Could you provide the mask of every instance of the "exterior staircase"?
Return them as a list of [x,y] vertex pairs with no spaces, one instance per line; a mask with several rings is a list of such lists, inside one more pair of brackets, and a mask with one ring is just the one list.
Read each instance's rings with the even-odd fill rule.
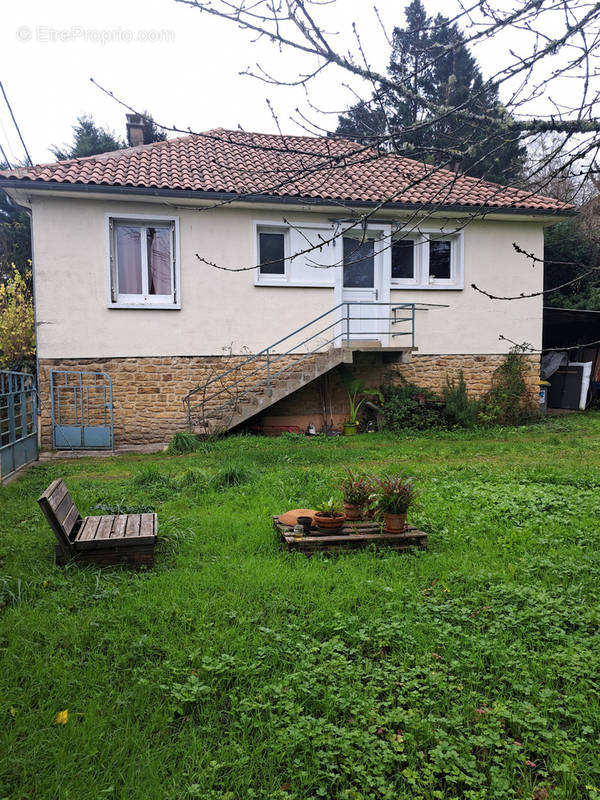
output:
[[[264,374],[255,382],[239,376],[235,382],[223,383],[223,393],[229,396],[227,402],[216,404],[198,402],[192,407],[190,430],[195,433],[208,435],[227,431],[239,425],[328,372],[346,359],[346,351],[341,348],[337,348],[321,353],[314,353],[298,362],[289,364],[285,370],[269,381],[270,386],[267,388],[266,363],[261,366],[260,373]],[[258,377],[255,373],[252,378]]]
[[[360,330],[353,334],[352,321],[365,318],[352,315],[351,306],[360,304],[341,303],[258,353],[247,358],[233,357],[233,366],[193,389],[184,398],[190,431],[200,435],[209,435],[225,432],[239,425],[343,363],[353,363],[353,352],[365,350],[402,352],[404,359],[414,350],[414,323],[416,310],[428,310],[424,305],[375,303],[391,307],[391,315],[384,318],[388,323],[386,330],[368,331]],[[381,341],[362,336],[369,333],[382,334],[394,341],[394,337],[408,336],[409,346],[382,347]]]

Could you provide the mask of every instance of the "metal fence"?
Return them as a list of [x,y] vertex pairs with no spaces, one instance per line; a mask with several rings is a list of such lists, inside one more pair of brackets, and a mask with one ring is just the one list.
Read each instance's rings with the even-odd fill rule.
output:
[[26,464],[36,459],[38,455],[37,415],[37,394],[34,376],[29,373],[0,371],[0,480],[3,480]]

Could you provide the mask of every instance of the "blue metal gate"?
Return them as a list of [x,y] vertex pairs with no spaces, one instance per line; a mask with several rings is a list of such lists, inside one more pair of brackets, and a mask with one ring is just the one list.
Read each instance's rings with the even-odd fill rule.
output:
[[37,416],[37,395],[34,376],[28,373],[0,371],[0,479],[4,479],[26,464],[36,459],[38,455]]
[[113,447],[113,421],[112,382],[107,373],[75,371],[52,370],[50,375],[53,445],[54,449],[109,449]]

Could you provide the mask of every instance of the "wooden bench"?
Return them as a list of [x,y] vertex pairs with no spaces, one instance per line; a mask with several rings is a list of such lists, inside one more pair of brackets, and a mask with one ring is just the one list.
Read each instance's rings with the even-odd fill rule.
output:
[[136,568],[143,566],[153,567],[158,524],[156,513],[91,516],[82,518],[61,478],[52,483],[37,500],[58,541],[55,550],[56,563],[61,566],[73,560],[79,563],[98,565],[123,565]]

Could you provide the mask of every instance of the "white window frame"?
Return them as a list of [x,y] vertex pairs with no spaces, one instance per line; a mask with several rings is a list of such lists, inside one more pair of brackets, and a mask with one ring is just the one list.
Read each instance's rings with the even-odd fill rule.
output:
[[413,241],[414,245],[413,250],[413,278],[396,278],[392,277],[392,248],[390,244],[390,282],[391,288],[416,288],[421,282],[421,250],[423,249],[422,238],[419,234],[409,234],[392,236],[392,242],[395,240],[408,240]]
[[[253,226],[254,232],[254,250],[255,276],[255,285],[265,286],[266,285],[275,286],[288,284],[290,280],[290,271],[289,267],[290,251],[290,226],[286,224],[264,221],[266,222],[255,221]],[[260,270],[260,240],[259,238],[261,233],[269,233],[282,234],[284,237],[284,270],[283,274],[263,274]]]
[[[293,219],[286,223],[280,220],[256,219],[253,223],[254,286],[258,287],[269,286],[288,286],[293,287],[333,289],[336,281],[335,274],[338,270],[334,267],[338,261],[335,240],[329,245],[333,263],[331,268],[325,268],[321,271],[321,275],[313,280],[304,278],[300,279],[294,277],[294,255],[292,251],[293,239],[298,238],[294,235],[303,229],[311,231],[323,231],[324,238],[329,239],[333,236],[335,229],[333,223],[308,221],[304,220],[296,223]],[[260,274],[260,258],[259,233],[284,233],[284,275],[279,275]]]
[[[132,214],[117,211],[105,213],[107,265],[107,306],[112,309],[136,309],[179,310],[181,305],[179,216]],[[171,293],[167,295],[118,295],[116,251],[114,236],[114,223],[124,224],[131,223],[131,227],[153,227],[159,224],[171,226]],[[141,247],[142,261],[142,287],[147,279],[147,252],[145,247]]]
[[[462,290],[464,286],[464,231],[453,229],[448,231],[438,228],[429,227],[417,229],[418,231],[405,232],[400,229],[391,238],[399,238],[411,239],[415,240],[414,257],[414,279],[391,279],[391,289],[398,289],[409,288],[423,290]],[[429,242],[437,240],[451,241],[450,260],[450,279],[435,278],[429,274]]]

